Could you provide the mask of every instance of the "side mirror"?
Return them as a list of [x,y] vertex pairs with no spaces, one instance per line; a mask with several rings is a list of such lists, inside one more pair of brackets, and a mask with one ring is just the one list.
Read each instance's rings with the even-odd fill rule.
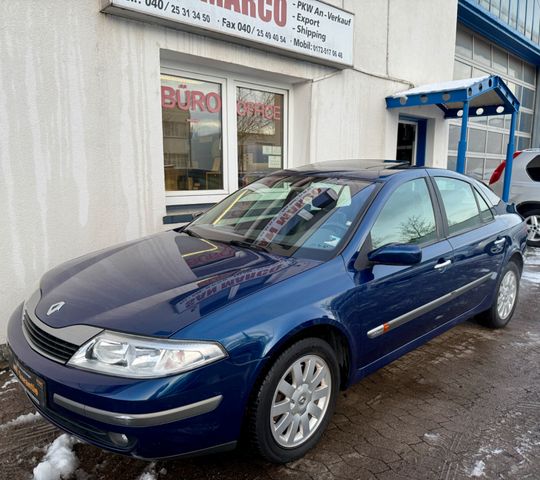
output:
[[518,214],[519,216],[519,212],[517,211],[515,203],[509,203],[506,205],[506,209],[507,213],[511,213]]
[[406,266],[420,263],[422,258],[422,250],[418,245],[410,244],[389,244],[373,251],[368,254],[368,259],[371,263],[378,264],[393,265]]

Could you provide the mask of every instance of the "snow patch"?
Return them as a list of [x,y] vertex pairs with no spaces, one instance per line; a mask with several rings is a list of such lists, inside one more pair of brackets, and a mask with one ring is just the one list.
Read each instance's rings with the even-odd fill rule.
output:
[[67,479],[76,471],[79,462],[71,447],[78,441],[74,438],[64,433],[56,439],[48,448],[44,458],[33,470],[34,480],[56,480]]
[[540,272],[532,271],[528,270],[524,270],[522,275],[522,279],[527,282],[535,283],[536,284],[540,284]]
[[526,332],[526,336],[528,337],[528,341],[514,342],[511,343],[512,346],[523,348],[528,348],[532,347],[536,348],[540,343],[540,335],[538,334],[533,333],[529,332]]
[[484,461],[480,460],[478,460],[475,464],[470,474],[471,477],[478,477],[485,476],[484,469],[485,469],[485,465]]
[[429,84],[396,93],[391,97],[396,98],[406,97],[410,95],[425,94],[436,92],[442,92],[450,90],[461,89],[467,88],[488,78],[489,75],[470,79],[456,80]]
[[440,439],[440,435],[436,433],[425,433],[424,436],[426,439],[432,442],[438,442]]
[[479,454],[484,454],[486,459],[490,459],[494,456],[492,455],[497,455],[501,454],[504,450],[500,448],[494,448],[494,449],[490,446],[488,447],[481,447],[479,451]]
[[533,434],[531,431],[527,431],[527,434],[523,434],[517,438],[518,446],[515,447],[516,452],[520,454],[522,457],[527,458],[527,454],[534,450],[540,445],[540,441],[533,440]]
[[540,266],[540,255],[536,254],[534,255],[526,254],[525,257],[525,265],[528,266]]
[[156,477],[154,472],[145,472],[138,477],[138,480],[157,480],[157,477]]
[[145,469],[138,478],[137,480],[157,480],[157,475],[155,469],[156,465],[155,462],[151,462]]
[[12,378],[6,382],[2,385],[1,389],[6,389],[9,385],[13,384],[18,383],[18,380],[16,378]]
[[540,343],[540,334],[532,333],[534,332],[527,331],[526,334],[529,339],[534,343]]
[[30,413],[22,415],[0,426],[0,431],[10,428],[14,426],[33,422],[39,420],[42,416],[37,412],[33,412],[35,413]]

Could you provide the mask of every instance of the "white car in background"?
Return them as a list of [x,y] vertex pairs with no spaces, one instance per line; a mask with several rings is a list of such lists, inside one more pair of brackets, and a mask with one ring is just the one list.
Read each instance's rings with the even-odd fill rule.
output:
[[[515,204],[517,211],[526,221],[528,229],[528,245],[536,247],[540,247],[540,148],[515,151],[514,158],[509,202]],[[501,197],[504,181],[504,171],[506,162],[502,162],[493,173],[489,182],[494,191]]]

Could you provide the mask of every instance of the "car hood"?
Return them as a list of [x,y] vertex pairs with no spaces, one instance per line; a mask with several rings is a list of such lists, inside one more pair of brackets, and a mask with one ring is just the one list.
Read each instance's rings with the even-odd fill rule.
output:
[[[41,321],[54,328],[83,324],[136,334],[166,337],[220,308],[317,265],[317,261],[283,257],[195,237],[174,231],[168,231],[81,257],[59,266],[47,273],[41,280],[41,298],[36,307],[35,313]],[[64,302],[60,309],[50,306]]]

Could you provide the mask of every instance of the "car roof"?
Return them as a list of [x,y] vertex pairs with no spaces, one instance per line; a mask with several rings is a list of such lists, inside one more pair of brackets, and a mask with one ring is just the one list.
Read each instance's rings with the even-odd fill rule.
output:
[[523,163],[523,162],[527,162],[537,157],[540,153],[540,148],[531,148],[529,149],[525,149],[516,151],[516,155],[519,151],[519,156],[518,154],[515,158],[514,156],[515,161]]
[[294,168],[285,169],[285,172],[303,175],[323,175],[327,176],[331,174],[333,176],[374,182],[379,181],[385,181],[394,175],[403,171],[412,169],[421,170],[426,170],[425,168],[411,166],[405,162],[399,162],[395,160],[375,160],[357,159],[355,160],[337,160],[314,163]]

